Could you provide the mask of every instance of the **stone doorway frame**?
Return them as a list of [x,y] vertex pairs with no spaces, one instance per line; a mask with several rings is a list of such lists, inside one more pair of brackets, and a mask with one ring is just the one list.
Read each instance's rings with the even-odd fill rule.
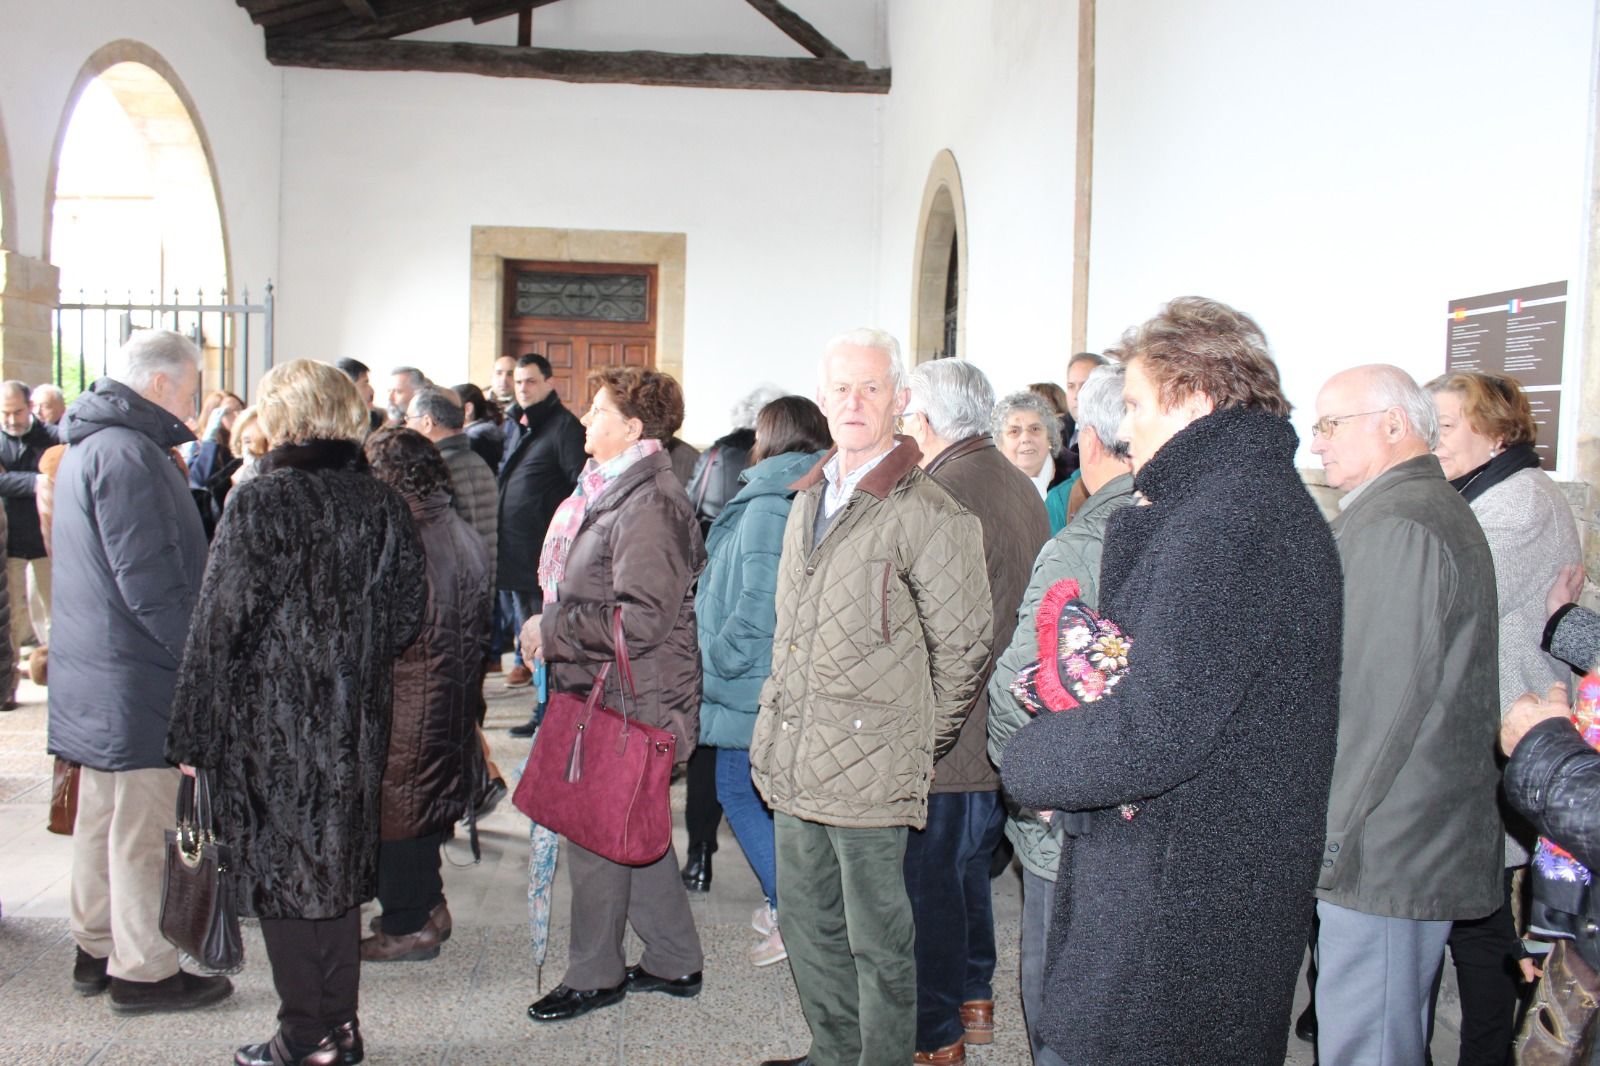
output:
[[656,366],[684,384],[684,336],[687,235],[678,233],[499,226],[473,226],[471,232],[471,260],[468,381],[487,381],[491,378],[493,362],[499,355],[504,329],[504,270],[506,260],[524,260],[655,265],[657,269]]
[[919,214],[918,238],[914,257],[910,349],[912,366],[930,360],[941,349],[944,337],[945,313],[951,245],[955,240],[957,261],[956,358],[965,358],[969,248],[963,187],[956,159],[948,148],[937,153],[930,168]]

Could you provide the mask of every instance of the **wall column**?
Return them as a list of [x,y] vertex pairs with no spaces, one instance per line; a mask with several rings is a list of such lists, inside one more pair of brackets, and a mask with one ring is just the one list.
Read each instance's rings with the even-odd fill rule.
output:
[[59,269],[52,264],[0,248],[0,378],[21,380],[33,385],[51,381],[53,369],[53,339],[52,314],[59,302]]

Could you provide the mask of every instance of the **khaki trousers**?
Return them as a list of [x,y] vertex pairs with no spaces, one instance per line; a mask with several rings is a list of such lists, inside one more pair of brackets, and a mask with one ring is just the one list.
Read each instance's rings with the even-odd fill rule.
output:
[[11,612],[11,638],[13,657],[17,661],[22,644],[48,645],[51,570],[49,558],[27,559],[7,557],[7,581]]
[[175,828],[175,809],[180,772],[173,768],[105,772],[83,767],[80,775],[77,819],[74,832],[70,906],[70,930],[80,949],[97,958],[108,958],[108,975],[125,980],[151,982],[171,977],[179,970],[178,950],[160,934],[159,924],[166,829]]

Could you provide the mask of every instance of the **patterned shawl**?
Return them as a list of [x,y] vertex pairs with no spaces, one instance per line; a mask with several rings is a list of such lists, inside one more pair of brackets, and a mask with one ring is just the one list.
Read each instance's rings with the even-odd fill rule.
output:
[[559,585],[564,578],[571,545],[580,529],[589,504],[600,498],[621,474],[637,462],[662,450],[662,441],[655,439],[642,439],[618,455],[602,463],[590,458],[580,475],[572,495],[560,504],[550,522],[542,548],[538,572],[538,579],[546,606],[557,601]]

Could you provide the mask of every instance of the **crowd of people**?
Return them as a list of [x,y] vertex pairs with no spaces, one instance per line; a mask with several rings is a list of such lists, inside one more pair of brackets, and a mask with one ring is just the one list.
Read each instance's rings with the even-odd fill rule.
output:
[[[236,1052],[241,1066],[361,1062],[360,967],[436,958],[453,926],[439,869],[443,842],[507,795],[483,734],[485,680],[530,692],[530,715],[512,734],[538,736],[547,693],[589,694],[670,735],[689,787],[689,851],[630,866],[566,840],[572,922],[564,978],[526,1010],[533,1023],[559,1023],[643,992],[697,996],[705,959],[687,893],[710,889],[717,827],[724,814],[762,890],[750,963],[789,962],[812,1037],[807,1054],[762,1066],[954,1065],[994,1038],[996,945],[990,880],[1014,853],[1022,868],[1021,998],[1035,1064],[1281,1064],[1300,967],[1310,944],[1312,1005],[1293,1025],[1326,1066],[1424,1063],[1447,946],[1462,990],[1462,1064],[1510,1062],[1519,1008],[1544,968],[1600,982],[1599,902],[1540,888],[1541,854],[1600,862],[1600,757],[1573,726],[1565,682],[1600,651],[1600,618],[1575,605],[1583,580],[1577,528],[1564,496],[1539,465],[1532,412],[1515,380],[1456,372],[1422,385],[1392,365],[1347,368],[1319,390],[1311,446],[1341,499],[1330,524],[1294,465],[1299,440],[1265,335],[1249,316],[1211,299],[1175,299],[1105,352],[1073,355],[1063,378],[998,398],[981,368],[958,359],[905,367],[893,336],[871,328],[842,333],[821,352],[815,401],[763,385],[734,408],[731,430],[701,453],[680,439],[685,395],[672,375],[631,365],[594,371],[583,417],[570,412],[544,356],[500,357],[489,386],[439,387],[414,367],[394,368],[380,404],[368,366],[295,359],[267,372],[252,404],[225,390],[198,397],[200,353],[178,333],[138,332],[70,407],[53,387],[0,383],[0,473],[8,556],[0,649],[49,680],[49,751],[81,767],[72,877],[73,988],[123,1014],[194,1009],[229,996],[229,978],[187,971],[157,925],[164,847],[182,775],[207,775],[241,913],[259,920],[280,1005],[277,1032]],[[624,952],[630,925],[645,947],[635,963]]]

